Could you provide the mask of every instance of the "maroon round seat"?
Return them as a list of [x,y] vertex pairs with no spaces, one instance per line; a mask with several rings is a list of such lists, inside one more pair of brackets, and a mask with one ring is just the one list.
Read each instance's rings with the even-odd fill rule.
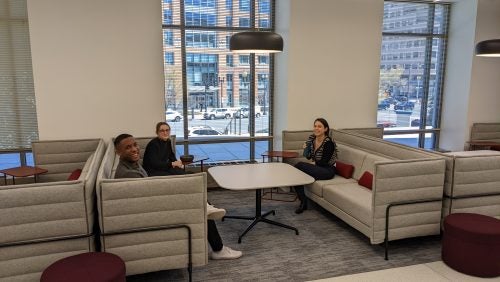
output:
[[76,255],[61,259],[55,262],[45,269],[40,280],[42,282],[60,282],[58,281],[87,282],[125,282],[125,263],[121,258],[114,254],[102,252],[90,252]]
[[500,220],[485,215],[466,213],[455,213],[447,216],[444,221],[444,227],[442,243],[442,260],[450,267],[458,271],[469,275],[481,277],[493,277],[500,276]]

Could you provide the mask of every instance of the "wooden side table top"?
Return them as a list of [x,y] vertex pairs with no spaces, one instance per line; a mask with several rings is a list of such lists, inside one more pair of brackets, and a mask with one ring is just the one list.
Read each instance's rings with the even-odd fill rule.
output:
[[19,167],[12,168],[1,170],[0,169],[0,173],[1,173],[15,177],[26,177],[41,174],[48,172],[48,170],[42,168],[29,166],[21,166]]
[[493,146],[500,145],[500,142],[490,141],[473,140],[471,141],[467,141],[470,145],[485,146]]
[[290,151],[267,151],[263,153],[262,152],[261,156],[273,157],[290,158],[295,158],[299,156],[300,155],[296,152]]

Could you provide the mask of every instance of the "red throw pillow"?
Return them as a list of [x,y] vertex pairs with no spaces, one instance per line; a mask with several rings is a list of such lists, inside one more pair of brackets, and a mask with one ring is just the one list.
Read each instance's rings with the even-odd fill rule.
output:
[[354,167],[353,165],[344,163],[339,161],[336,161],[336,173],[341,176],[348,179],[352,178]]
[[371,190],[372,188],[373,179],[373,175],[369,172],[367,171],[366,170],[358,181],[358,184]]
[[74,180],[78,180],[82,172],[82,169],[77,169],[73,171],[70,175],[67,180],[69,181]]

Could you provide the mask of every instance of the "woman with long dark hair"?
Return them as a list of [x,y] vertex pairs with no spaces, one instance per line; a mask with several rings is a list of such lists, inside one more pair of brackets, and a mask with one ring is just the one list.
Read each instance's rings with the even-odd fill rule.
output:
[[[337,156],[337,150],[335,142],[330,137],[330,128],[328,122],[323,118],[317,118],[314,122],[313,132],[303,146],[304,150],[304,156],[311,162],[300,162],[295,165],[295,167],[311,176],[316,180],[325,180],[334,178],[336,170],[335,169],[335,164]],[[295,213],[299,214],[307,209],[307,198],[304,191],[304,185],[294,187],[300,201],[300,205]]]

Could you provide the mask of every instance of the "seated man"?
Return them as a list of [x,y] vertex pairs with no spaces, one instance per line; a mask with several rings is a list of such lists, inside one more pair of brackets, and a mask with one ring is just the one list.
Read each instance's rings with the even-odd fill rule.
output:
[[[121,134],[115,138],[114,143],[115,149],[120,158],[120,160],[115,173],[115,178],[142,178],[149,176],[139,162],[140,158],[140,152],[139,147],[133,136],[126,134]],[[222,240],[219,234],[214,220],[207,220],[208,241],[213,251],[211,255],[211,259],[235,259],[242,256],[242,252],[234,250],[228,247],[223,245]]]
[[[143,159],[143,166],[149,176],[181,175],[185,174],[184,167],[181,161],[177,159],[173,151],[170,136],[170,126],[165,122],[158,122],[156,126],[156,133],[157,137],[151,140],[146,147]],[[207,203],[207,218],[215,220],[220,219],[225,215],[226,211],[223,209],[217,208]]]

